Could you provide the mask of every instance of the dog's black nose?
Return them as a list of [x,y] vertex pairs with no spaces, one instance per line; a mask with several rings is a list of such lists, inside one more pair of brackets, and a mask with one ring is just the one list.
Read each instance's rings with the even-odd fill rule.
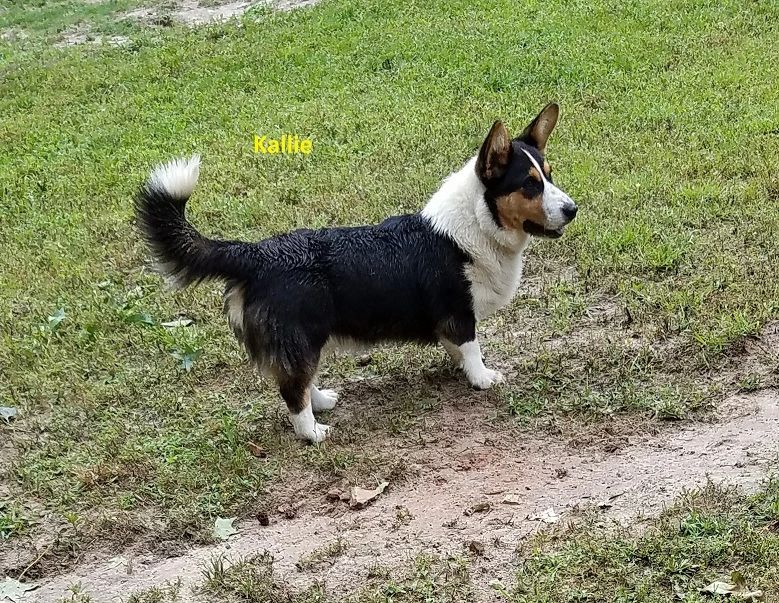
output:
[[573,204],[571,205],[567,205],[563,207],[562,212],[569,221],[574,219],[577,215],[578,207]]

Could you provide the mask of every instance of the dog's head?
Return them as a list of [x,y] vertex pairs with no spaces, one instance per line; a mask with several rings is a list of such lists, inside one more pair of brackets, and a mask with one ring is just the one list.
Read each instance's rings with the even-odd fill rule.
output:
[[481,147],[476,164],[476,173],[486,188],[484,197],[494,219],[500,228],[521,231],[537,236],[556,238],[562,235],[565,226],[573,220],[577,212],[577,206],[569,196],[553,184],[551,169],[544,156],[547,141],[558,120],[559,108],[557,104],[551,103],[545,107],[520,135],[512,140],[503,122],[495,122]]

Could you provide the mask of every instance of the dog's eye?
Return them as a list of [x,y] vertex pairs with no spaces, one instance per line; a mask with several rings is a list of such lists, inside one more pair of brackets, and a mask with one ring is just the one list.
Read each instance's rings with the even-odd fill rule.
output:
[[522,183],[522,188],[533,188],[533,187],[538,185],[539,181],[531,176],[527,176]]

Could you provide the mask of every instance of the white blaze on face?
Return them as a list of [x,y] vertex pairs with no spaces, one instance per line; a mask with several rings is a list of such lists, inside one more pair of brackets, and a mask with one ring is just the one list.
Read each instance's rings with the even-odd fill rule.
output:
[[522,149],[538,172],[541,176],[544,186],[542,201],[542,205],[546,221],[544,227],[550,230],[555,230],[567,224],[571,219],[562,212],[566,208],[571,209],[577,207],[571,198],[564,192],[548,180],[543,171],[535,159],[526,150]]

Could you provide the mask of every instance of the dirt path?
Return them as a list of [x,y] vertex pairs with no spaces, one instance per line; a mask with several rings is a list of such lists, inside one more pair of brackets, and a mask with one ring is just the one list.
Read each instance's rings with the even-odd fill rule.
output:
[[286,11],[314,5],[319,0],[238,0],[225,2],[211,3],[201,2],[197,0],[176,0],[165,5],[164,10],[154,5],[137,9],[125,14],[125,18],[129,18],[153,25],[166,25],[174,22],[181,23],[191,26],[197,26],[215,22],[228,20],[242,15],[252,7],[267,7],[275,10]]
[[[296,518],[261,527],[255,519],[239,524],[240,533],[226,544],[195,549],[180,557],[160,559],[138,556],[132,559],[132,575],[115,559],[89,563],[67,574],[45,580],[34,594],[34,600],[43,603],[59,601],[70,584],[80,583],[95,603],[120,601],[132,592],[181,578],[185,600],[190,600],[190,586],[199,582],[202,565],[220,553],[230,558],[271,551],[281,578],[301,587],[315,580],[324,581],[331,592],[349,591],[361,586],[371,566],[396,566],[421,552],[464,553],[474,540],[485,550],[471,565],[478,602],[497,600],[488,584],[495,578],[511,584],[514,552],[521,540],[546,524],[532,518],[550,509],[561,518],[572,517],[578,509],[603,506],[603,516],[625,521],[660,512],[663,506],[685,489],[703,484],[708,479],[753,488],[760,480],[779,449],[779,392],[769,389],[755,394],[731,398],[721,407],[717,423],[686,424],[682,429],[667,428],[657,435],[631,436],[619,450],[611,452],[574,447],[551,436],[528,439],[507,433],[496,434],[479,406],[453,407],[433,417],[427,433],[442,435],[400,451],[416,471],[414,477],[398,487],[391,487],[370,508],[352,512],[343,501],[327,502],[322,495],[307,505]],[[294,565],[302,557],[340,538],[348,542],[348,550],[326,569],[301,572]],[[482,503],[489,503],[489,509],[468,514]]]
[[[252,8],[265,8],[280,11],[289,11],[315,5],[320,0],[233,0],[210,2],[203,0],[171,0],[165,3],[154,3],[119,14],[116,20],[137,22],[150,27],[167,27],[178,24],[196,27],[230,20],[241,16]],[[131,40],[127,36],[119,35],[106,36],[96,32],[88,20],[84,20],[62,31],[54,46],[60,48],[86,44],[116,46],[123,46],[129,44]],[[29,34],[22,29],[7,29],[0,32],[0,39],[11,42],[26,39]],[[105,0],[83,0],[88,4],[101,4]]]

